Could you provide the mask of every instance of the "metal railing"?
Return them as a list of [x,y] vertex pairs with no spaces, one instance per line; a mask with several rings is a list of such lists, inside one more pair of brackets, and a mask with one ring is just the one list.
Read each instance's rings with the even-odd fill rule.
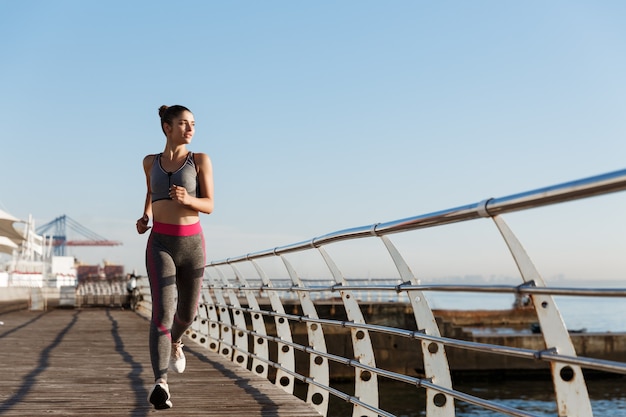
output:
[[73,291],[73,302],[75,307],[98,306],[123,306],[130,305],[130,301],[131,295],[126,286],[126,280],[120,278],[113,280],[90,281],[80,282]]
[[[338,231],[297,243],[212,262],[207,265],[202,304],[188,336],[203,346],[271,381],[291,394],[304,385],[306,392],[297,394],[315,407],[321,415],[330,415],[329,406],[331,395],[352,404],[352,416],[393,416],[379,405],[379,379],[392,380],[414,386],[425,393],[423,408],[428,417],[455,416],[455,403],[465,403],[511,416],[533,416],[537,414],[455,389],[452,382],[454,371],[450,360],[456,352],[467,352],[489,358],[527,361],[530,368],[543,366],[552,379],[557,416],[586,417],[593,415],[583,369],[620,376],[626,374],[626,362],[577,355],[573,334],[567,329],[554,296],[596,297],[626,297],[626,288],[607,289],[548,287],[521,244],[501,216],[506,213],[626,190],[626,169],[606,174],[419,216]],[[523,282],[519,285],[422,285],[388,235],[480,218],[491,218],[505,242],[517,266]],[[526,314],[530,308],[538,325],[541,346],[532,348],[482,342],[470,338],[447,335],[425,296],[433,292],[507,293],[527,300]],[[400,277],[396,280],[347,279],[324,247],[331,244],[356,239],[381,239]],[[303,252],[319,253],[331,277],[324,280],[303,280],[287,255]],[[381,346],[381,340],[413,342],[415,360],[420,362],[417,370],[403,371]],[[145,314],[149,314],[151,302],[147,279],[140,279],[135,307]],[[403,312],[385,316],[404,317],[404,325],[386,322],[372,310],[390,305],[401,306]],[[279,258],[287,278],[270,276],[259,261],[269,258]],[[352,390],[340,390],[331,382],[337,374],[346,375],[346,368],[352,375]]]

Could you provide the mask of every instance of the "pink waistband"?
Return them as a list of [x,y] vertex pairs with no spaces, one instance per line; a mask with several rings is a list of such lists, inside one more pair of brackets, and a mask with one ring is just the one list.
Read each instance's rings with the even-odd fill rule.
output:
[[174,236],[189,236],[201,233],[202,230],[200,222],[194,224],[184,225],[170,224],[157,222],[153,222],[153,232],[163,234]]

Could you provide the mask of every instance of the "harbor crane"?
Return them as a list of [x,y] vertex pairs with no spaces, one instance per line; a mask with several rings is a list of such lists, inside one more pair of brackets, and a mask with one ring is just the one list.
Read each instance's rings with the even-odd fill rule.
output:
[[[62,215],[47,223],[36,228],[36,234],[43,235],[52,236],[53,255],[57,256],[65,256],[66,246],[117,246],[122,245],[122,242],[109,240],[88,229],[66,215]],[[77,233],[85,239],[79,240],[74,239],[68,240],[66,231],[68,227],[73,231]]]

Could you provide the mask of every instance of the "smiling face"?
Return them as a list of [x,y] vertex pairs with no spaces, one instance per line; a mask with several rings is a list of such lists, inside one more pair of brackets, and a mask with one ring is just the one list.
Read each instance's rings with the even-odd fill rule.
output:
[[163,129],[167,137],[176,144],[189,144],[191,141],[195,132],[195,122],[193,114],[188,111],[184,111],[172,119],[171,124],[167,122],[163,122]]

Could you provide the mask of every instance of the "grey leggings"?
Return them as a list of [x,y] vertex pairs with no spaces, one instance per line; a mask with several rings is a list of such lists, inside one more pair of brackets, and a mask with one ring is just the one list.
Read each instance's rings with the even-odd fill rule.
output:
[[196,314],[203,279],[205,262],[205,249],[203,233],[199,223],[192,225],[172,225],[155,222],[147,244],[146,255],[146,266],[151,288],[152,304],[152,316],[149,335],[149,346],[152,366],[155,380],[162,378],[166,380],[171,351],[172,342],[179,341],[187,329],[191,326]]

